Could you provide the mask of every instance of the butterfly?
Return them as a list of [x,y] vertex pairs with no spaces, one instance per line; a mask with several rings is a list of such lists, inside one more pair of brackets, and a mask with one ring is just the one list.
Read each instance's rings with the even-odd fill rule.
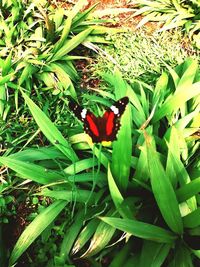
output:
[[97,117],[90,111],[85,108],[83,108],[78,104],[76,102],[72,101],[69,102],[69,106],[70,110],[74,113],[77,118],[83,122],[85,131],[91,138],[94,144],[95,143],[108,142],[113,141],[117,139],[116,136],[120,128],[120,118],[124,112],[127,105],[129,101],[129,97],[123,97],[114,103],[111,107],[106,110],[102,117]]

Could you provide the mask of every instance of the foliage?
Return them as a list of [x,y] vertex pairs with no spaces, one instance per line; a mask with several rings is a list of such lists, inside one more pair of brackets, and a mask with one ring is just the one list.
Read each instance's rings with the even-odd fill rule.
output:
[[197,47],[200,48],[199,40],[200,22],[200,5],[199,1],[193,0],[182,0],[184,1],[178,0],[179,1],[168,0],[162,1],[158,0],[154,1],[150,0],[137,0],[136,3],[139,8],[135,13],[134,16],[137,16],[144,13],[144,17],[139,23],[138,27],[140,27],[149,21],[159,21],[164,22],[164,24],[159,31],[163,31],[179,27],[183,27],[188,34],[191,39],[193,37]]
[[146,31],[140,29],[133,33],[129,32],[119,33],[113,35],[109,35],[105,38],[110,42],[110,45],[99,45],[98,54],[94,64],[88,66],[89,77],[90,79],[98,77],[101,72],[112,71],[116,66],[121,70],[124,79],[131,83],[138,79],[143,82],[155,85],[155,82],[163,71],[166,70],[166,64],[174,67],[182,62],[186,58],[189,56],[199,59],[199,52],[191,46],[186,38],[183,38],[181,32],[173,30],[174,31],[160,33],[154,32],[150,34]]
[[[114,74],[102,73],[102,77],[110,88],[107,92],[99,89],[99,96],[92,95],[85,93],[83,97],[88,106],[97,107],[96,100],[105,105],[111,103],[110,99],[117,99],[124,95],[129,96],[130,104],[122,118],[122,126],[118,136],[118,140],[114,142],[112,147],[107,148],[92,144],[87,136],[79,126],[68,117],[74,127],[68,134],[68,139],[64,139],[60,130],[56,128],[47,116],[31,99],[27,94],[22,91],[22,95],[36,123],[52,145],[36,148],[29,148],[0,157],[2,168],[8,167],[8,176],[17,175],[17,185],[23,179],[36,182],[42,186],[40,190],[36,191],[35,195],[52,199],[52,203],[39,214],[26,228],[15,245],[10,257],[10,267],[14,264],[38,236],[46,229],[55,229],[54,219],[66,209],[71,211],[67,218],[63,216],[63,223],[59,220],[59,240],[51,258],[47,257],[47,266],[67,266],[72,263],[79,267],[84,262],[75,260],[81,256],[86,259],[91,266],[102,266],[101,259],[105,257],[112,267],[118,262],[122,265],[129,266],[134,263],[138,266],[162,266],[163,262],[169,266],[185,264],[190,267],[195,257],[199,258],[198,251],[193,250],[193,244],[187,240],[199,237],[199,200],[197,196],[199,192],[199,176],[200,172],[198,132],[199,126],[200,96],[200,72],[196,61],[190,58],[173,69],[168,65],[168,72],[163,72],[159,78],[153,90],[143,82],[136,81],[130,85],[122,79],[122,74],[118,70]],[[126,153],[130,147],[132,153]]]
[[[86,58],[72,54],[72,50],[82,43],[93,48],[91,41],[103,41],[97,35],[111,30],[93,24],[101,22],[87,17],[93,8],[81,13],[82,1],[78,2],[71,11],[61,9],[55,10],[44,1],[33,1],[29,2],[8,0],[1,2],[0,25],[1,36],[0,83],[0,152],[0,214],[0,261],[2,266],[24,265],[34,267],[41,264],[48,267],[69,266],[163,266],[192,266],[199,261],[199,195],[200,168],[199,151],[200,71],[196,60],[189,58],[180,64],[187,54],[177,44],[175,35],[161,34],[148,39],[142,32],[135,36],[126,33],[108,38],[105,42],[114,41],[117,63],[113,61],[114,53],[104,65],[100,61],[95,67],[104,82],[93,94],[88,90],[77,91],[75,85],[79,77],[73,63],[75,59]],[[66,96],[76,98],[80,94],[79,100],[87,107],[98,113],[115,100],[127,95],[131,101],[121,120],[121,127],[116,141],[109,147],[94,145],[70,113]],[[11,220],[16,217],[22,219],[22,223],[14,226],[13,231],[18,232],[18,240],[10,246],[6,245],[8,229],[12,228]],[[123,73],[117,70],[112,74],[114,64],[118,66]],[[127,58],[129,51],[133,51],[133,58]],[[125,36],[126,44],[122,40],[120,36]],[[22,203],[22,214],[19,208]]]
[[94,34],[90,38],[91,42],[96,34],[101,34],[106,32],[106,28],[97,26],[100,22],[88,18],[89,14],[93,10],[95,6],[81,13],[82,1],[78,1],[71,11],[60,8],[55,9],[46,1],[1,1],[0,22],[0,34],[1,38],[0,43],[0,68],[1,72],[0,83],[0,118],[5,121],[9,111],[15,106],[18,113],[20,110],[19,88],[25,88],[28,93],[35,92],[46,96],[50,93],[51,94],[60,96],[69,94],[76,98],[76,92],[73,85],[78,81],[79,77],[73,62],[77,59],[83,58],[87,58],[75,55],[70,55],[70,52],[87,39],[89,35]]

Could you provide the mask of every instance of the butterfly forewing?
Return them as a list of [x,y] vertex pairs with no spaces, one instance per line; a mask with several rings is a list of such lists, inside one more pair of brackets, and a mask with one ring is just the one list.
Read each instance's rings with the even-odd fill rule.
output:
[[124,112],[127,105],[129,101],[129,98],[128,97],[124,97],[122,98],[115,102],[116,103],[109,108],[115,113],[115,114],[118,118],[121,117]]
[[73,101],[70,101],[69,104],[69,108],[75,115],[79,120],[84,121],[83,111],[86,110],[80,106],[80,105]]

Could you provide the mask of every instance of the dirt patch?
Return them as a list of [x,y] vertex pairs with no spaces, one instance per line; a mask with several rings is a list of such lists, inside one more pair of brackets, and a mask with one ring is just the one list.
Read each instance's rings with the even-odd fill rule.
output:
[[[130,1],[122,0],[117,1],[115,0],[105,0],[101,1],[95,0],[86,0],[84,4],[83,5],[82,11],[83,11],[87,9],[96,4],[97,4],[93,13],[95,17],[98,17],[102,19],[111,19],[114,21],[111,23],[107,23],[104,25],[111,27],[127,28],[131,30],[137,30],[137,26],[142,19],[143,18],[141,15],[137,16],[134,16],[135,8],[135,4],[127,3]],[[51,1],[52,5],[56,8],[58,6],[59,6],[65,9],[71,9],[77,2],[77,0],[71,1],[67,1],[60,0],[56,1]],[[150,33],[160,28],[162,26],[158,23],[152,22],[147,22],[145,25],[145,30]]]

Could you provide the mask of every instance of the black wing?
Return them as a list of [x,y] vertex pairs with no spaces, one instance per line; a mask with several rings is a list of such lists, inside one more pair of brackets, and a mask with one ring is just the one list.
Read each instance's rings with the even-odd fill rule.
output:
[[85,110],[85,109],[81,107],[78,103],[72,100],[69,101],[69,105],[68,105],[70,110],[72,111],[79,120],[84,121],[84,117],[83,119],[84,116],[82,116],[83,114],[83,110]]

